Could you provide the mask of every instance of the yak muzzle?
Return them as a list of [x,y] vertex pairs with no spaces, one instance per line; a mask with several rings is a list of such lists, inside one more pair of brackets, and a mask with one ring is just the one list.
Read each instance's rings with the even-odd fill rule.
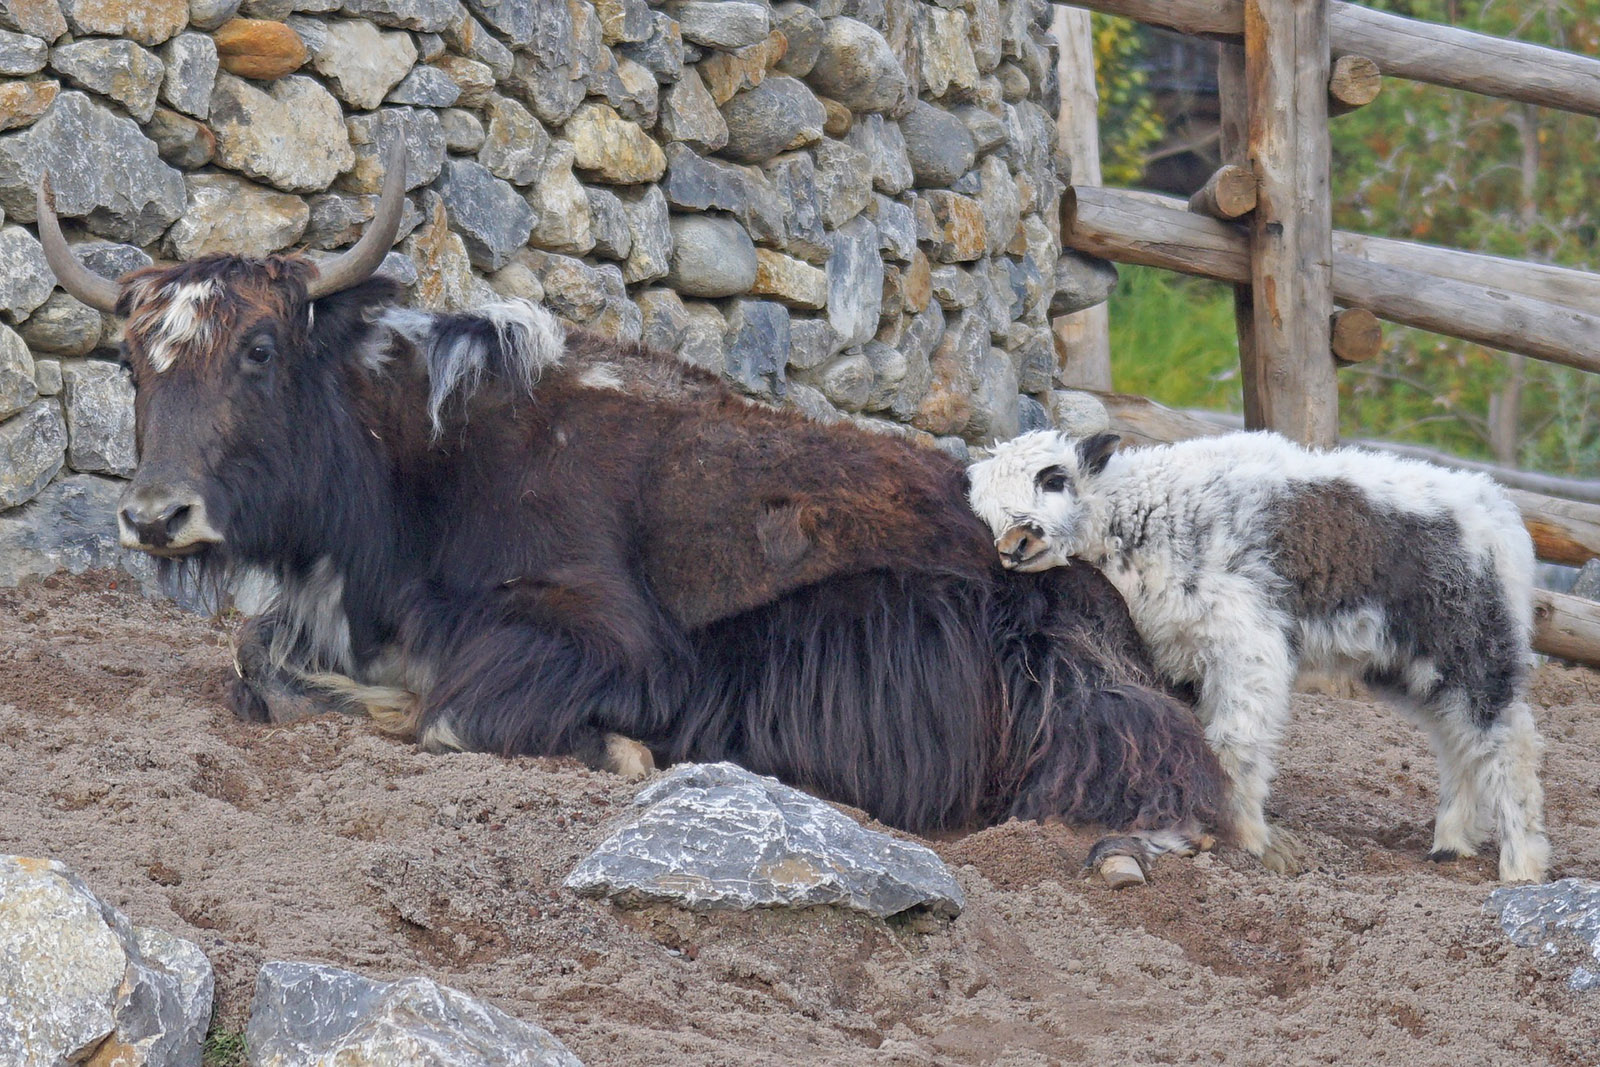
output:
[[178,557],[193,554],[210,545],[222,543],[223,537],[209,521],[205,504],[199,493],[184,487],[135,486],[123,495],[118,512],[119,539],[122,547],[164,557]]
[[1033,562],[1046,551],[1047,543],[1044,530],[1035,523],[1018,523],[1005,530],[996,541],[996,546],[1004,566],[1009,569],[1028,569],[1027,565]]

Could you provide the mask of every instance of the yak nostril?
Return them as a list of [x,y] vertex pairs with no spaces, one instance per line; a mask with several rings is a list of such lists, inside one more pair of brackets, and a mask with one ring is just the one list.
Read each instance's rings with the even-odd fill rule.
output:
[[175,537],[188,521],[192,510],[190,505],[183,504],[170,509],[166,516],[164,526],[168,537]]

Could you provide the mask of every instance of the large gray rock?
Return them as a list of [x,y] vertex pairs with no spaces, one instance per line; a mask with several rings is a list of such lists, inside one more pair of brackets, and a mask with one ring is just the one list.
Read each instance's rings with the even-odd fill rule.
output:
[[550,136],[527,109],[517,102],[503,96],[493,95],[484,110],[489,122],[482,146],[478,152],[478,160],[496,176],[518,185],[529,185],[537,179],[550,143]]
[[728,302],[724,313],[727,323],[725,376],[744,392],[767,399],[781,399],[785,393],[785,367],[790,344],[789,313],[780,303],[756,300],[734,300]]
[[699,151],[714,152],[724,147],[729,139],[727,124],[699,74],[693,67],[686,67],[676,83],[668,87],[661,95],[657,134],[664,140],[670,142],[682,141]]
[[683,305],[685,321],[681,339],[673,351],[683,360],[717,374],[723,373],[726,365],[726,320],[716,305],[702,301],[684,301]]
[[530,44],[535,38],[538,28],[536,17],[536,5],[530,0],[466,0],[467,5],[482,22],[505,36],[515,48]]
[[160,53],[164,68],[159,98],[175,110],[201,120],[208,117],[211,97],[219,67],[219,60],[214,38],[202,33],[181,33],[163,46]]
[[769,75],[760,85],[739,94],[722,106],[721,110],[728,129],[728,141],[720,154],[744,163],[762,163],[782,152],[816,142],[822,138],[826,114],[821,103],[801,81],[782,75]]
[[668,203],[659,184],[651,184],[640,189],[623,191],[619,194],[630,237],[630,249],[622,268],[625,281],[630,285],[665,277],[670,269],[673,244]]
[[435,67],[422,65],[415,68],[394,87],[385,99],[390,103],[435,108],[448,108],[457,103],[461,95],[461,89],[449,76]]
[[113,240],[147,244],[154,241],[184,210],[185,192],[181,174],[161,161],[155,144],[142,134],[131,118],[119,117],[81,92],[62,92],[49,112],[26,130],[0,138],[0,206],[8,217],[29,223],[35,220],[34,200],[41,172],[50,171],[57,213],[62,217],[81,218],[92,232]]
[[867,156],[844,142],[825,140],[815,148],[817,197],[823,223],[828,229],[837,229],[866,209],[872,198],[872,166]]
[[365,17],[382,26],[430,32],[440,32],[447,29],[460,17],[462,10],[459,0],[343,0],[342,9],[344,14]]
[[1600,559],[1591,559],[1584,563],[1577,573],[1570,591],[1571,595],[1582,597],[1594,601],[1600,601]]
[[376,108],[386,96],[410,72],[418,54],[410,35],[404,32],[382,31],[369,20],[331,20],[323,24],[324,32],[311,51],[311,66],[325,78],[335,94],[351,107],[361,110]]
[[54,399],[39,399],[19,413],[0,423],[0,511],[22,504],[37,495],[62,468],[68,441],[66,424]]
[[802,79],[812,71],[819,57],[826,30],[824,21],[813,8],[793,0],[773,6],[774,27],[784,34],[787,46],[783,56],[777,63],[775,69],[782,73]]
[[219,74],[211,101],[211,126],[217,138],[217,164],[289,192],[312,192],[325,190],[335,177],[355,164],[355,158],[339,102],[313,79],[297,75],[276,80],[267,92],[236,76]]
[[15,320],[24,319],[49,298],[55,283],[54,275],[45,259],[42,247],[32,233],[20,226],[0,227],[0,307]]
[[953,114],[919,100],[899,123],[912,170],[918,186],[949,186],[972,168],[976,155],[976,144],[965,123]]
[[186,176],[188,207],[184,215],[171,227],[163,243],[164,253],[173,260],[186,261],[215,251],[254,256],[264,256],[290,246],[300,239],[309,222],[309,208],[301,197],[275,191],[227,174],[204,173]]
[[632,240],[622,202],[617,193],[609,189],[588,186],[585,190],[592,216],[595,241],[593,253],[596,257],[617,261],[625,261],[631,251]]
[[841,410],[854,412],[863,410],[872,394],[873,370],[871,362],[863,352],[856,350],[847,352],[810,373],[807,377],[819,388],[830,404]]
[[480,150],[487,140],[484,124],[473,112],[463,108],[451,107],[438,113],[445,144],[448,151],[465,154],[473,154]]
[[192,28],[208,32],[216,29],[237,15],[241,4],[240,0],[189,0],[189,21]]
[[1566,878],[1552,883],[1501,887],[1491,891],[1485,909],[1497,914],[1503,930],[1516,945],[1530,948],[1545,945],[1555,936],[1573,936],[1588,949],[1595,966],[1577,966],[1568,979],[1568,988],[1576,992],[1600,990],[1600,882],[1588,879]]
[[536,215],[524,198],[508,183],[496,177],[480,163],[452,158],[447,160],[436,186],[448,210],[452,228],[461,235],[474,265],[486,270],[499,270],[509,262],[511,255],[528,241]]
[[1061,255],[1055,266],[1053,292],[1048,311],[1053,316],[1065,315],[1103,303],[1114,289],[1118,280],[1118,272],[1113,263],[1077,252],[1066,252]]
[[713,215],[673,216],[670,221],[673,249],[667,284],[685,295],[705,297],[723,297],[747,293],[756,279],[757,263],[754,245],[746,231],[735,220]]
[[324,964],[267,962],[258,975],[246,1037],[249,1067],[309,1067],[313,1064],[370,1067],[403,1063],[420,1067],[581,1067],[581,1063],[559,1040],[541,1028],[512,1017],[465,994],[422,977],[384,983]]
[[215,155],[215,137],[203,123],[165,107],[157,107],[151,120],[143,125],[143,132],[156,144],[161,160],[181,170],[193,170],[204,166],[212,161]]
[[875,193],[867,209],[867,217],[873,222],[879,233],[880,248],[887,258],[900,262],[910,262],[918,251],[914,211],[909,205]]
[[842,17],[828,20],[814,65],[806,76],[807,83],[821,93],[858,112],[894,111],[903,106],[912,92],[904,70],[890,45],[878,31],[860,21]]
[[651,24],[648,34],[639,42],[619,45],[618,52],[640,64],[655,75],[661,82],[671,82],[677,79],[684,68],[685,48],[679,23],[664,12],[651,12]]
[[99,360],[86,360],[62,364],[64,406],[69,435],[68,464],[78,472],[107,474],[125,478],[131,477],[137,465],[134,429],[134,389],[129,371],[119,365]]
[[741,216],[748,210],[750,190],[747,169],[733,164],[700,156],[684,144],[671,143],[666,146],[667,170],[660,186],[669,204],[674,208],[686,211],[722,210]]
[[929,97],[940,98],[953,90],[960,94],[970,94],[978,86],[979,72],[972,47],[968,17],[965,12],[929,7],[917,25],[921,76],[924,91]]
[[164,63],[154,55],[128,40],[87,39],[56,47],[51,56],[51,66],[75,84],[108,97],[122,105],[139,121],[147,121],[153,113],[164,74]]
[[568,141],[553,141],[544,156],[542,165],[531,185],[527,200],[535,215],[530,241],[535,247],[554,252],[581,255],[590,251],[594,246],[593,221],[586,191],[574,173],[575,149]]
[[750,3],[739,0],[670,0],[665,10],[677,20],[684,39],[707,47],[726,50],[741,48],[762,41],[769,32],[769,13],[765,4]]
[[826,265],[829,285],[828,320],[837,337],[836,350],[866,343],[876,332],[881,309],[883,266],[876,229],[868,220],[857,217],[830,235],[833,251]]
[[[28,348],[36,353],[66,356],[80,356],[92,350],[99,342],[103,333],[104,323],[101,313],[62,291],[55,291],[18,329]],[[6,414],[3,398],[7,393],[0,374],[0,418]]]
[[62,14],[58,0],[0,0],[0,27],[52,42],[67,31],[67,24]]
[[39,38],[30,35],[0,30],[0,75],[12,77],[30,74],[38,71],[45,66],[49,53],[48,44]]
[[1018,374],[1010,356],[1001,349],[991,347],[975,362],[975,387],[972,397],[972,414],[963,434],[970,443],[985,446],[1014,438],[1019,431]]
[[33,404],[40,394],[35,381],[36,367],[28,346],[21,337],[7,327],[0,326],[0,421]]
[[832,250],[828,235],[823,226],[817,187],[815,162],[808,153],[785,154],[762,167],[785,210],[782,219],[782,239],[777,246],[813,263],[823,263],[831,254]]
[[76,1063],[87,1050],[99,1048],[98,1061],[123,1067],[198,1067],[212,1006],[213,974],[205,956],[196,945],[153,929],[133,926],[121,912],[98,899],[82,880],[56,861],[16,856],[0,857],[0,1061],[12,1064]]
[[872,185],[880,194],[896,195],[911,187],[914,177],[904,136],[897,123],[878,114],[860,115],[846,135],[845,141],[867,157]]
[[389,147],[395,139],[403,139],[406,146],[406,189],[411,190],[432,182],[439,176],[445,157],[445,136],[437,112],[427,108],[401,107],[386,107],[373,112],[351,115],[345,124],[355,163],[335,183],[341,190],[358,193],[376,193],[381,191]]
[[76,575],[90,569],[116,569],[132,575],[147,589],[158,588],[154,562],[148,555],[121,549],[115,514],[126,481],[86,474],[69,474],[54,480],[25,505],[0,512],[0,586],[15,586],[26,578],[43,577],[65,570]]
[[1077,390],[1055,389],[1048,396],[1047,407],[1052,424],[1063,433],[1073,436],[1087,436],[1111,430],[1111,420],[1103,401],[1092,393]]
[[864,828],[832,806],[768,777],[756,775],[729,763],[680,765],[643,789],[632,802],[635,809],[567,878],[564,885],[585,896],[604,896],[624,905],[668,901],[696,910],[745,910],[762,907],[841,906],[882,918],[916,908],[952,918],[965,906],[963,894],[945,865],[927,847]]

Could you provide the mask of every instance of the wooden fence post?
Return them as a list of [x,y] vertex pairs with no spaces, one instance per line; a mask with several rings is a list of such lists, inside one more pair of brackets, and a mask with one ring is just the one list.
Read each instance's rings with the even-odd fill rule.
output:
[[1258,179],[1258,204],[1251,218],[1250,239],[1254,329],[1254,374],[1244,373],[1245,385],[1255,393],[1254,406],[1247,393],[1246,412],[1252,421],[1311,446],[1331,446],[1338,437],[1336,366],[1331,352],[1332,272],[1328,89],[1330,70],[1327,0],[1244,0],[1245,79],[1249,106],[1248,154]]
[[[1254,173],[1250,163],[1248,136],[1249,123],[1244,50],[1240,43],[1219,43],[1218,72],[1220,155],[1224,166],[1240,166]],[[1246,284],[1234,285],[1235,326],[1240,359],[1242,392],[1247,425],[1257,428],[1265,425],[1259,404],[1256,377],[1259,368],[1255,353],[1255,330],[1253,318],[1253,299],[1250,286]]]

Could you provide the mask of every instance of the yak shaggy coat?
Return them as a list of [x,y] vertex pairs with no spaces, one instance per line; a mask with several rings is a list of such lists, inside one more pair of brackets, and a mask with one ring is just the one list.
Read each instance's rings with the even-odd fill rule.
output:
[[[560,755],[616,767],[615,734],[644,742],[661,761],[730,759],[919,832],[1050,816],[1126,829],[1193,829],[1225,823],[1225,779],[1191,714],[1158,689],[1120,596],[1089,566],[1016,576],[997,565],[987,533],[965,505],[961,467],[945,455],[845,426],[826,426],[741,399],[714,377],[635,345],[564,330],[546,310],[515,301],[460,315],[400,309],[395,286],[378,278],[312,302],[306,294],[313,267],[292,257],[261,261],[218,256],[125,279],[121,305],[136,384],[141,465],[122,504],[129,544],[211,572],[265,569],[284,590],[262,625],[279,665],[414,693],[408,722],[427,747]],[[247,714],[263,710],[247,678],[234,695]]]
[[1530,655],[1533,550],[1516,508],[1487,477],[1354,449],[1311,452],[1271,433],[1238,433],[1113,454],[1115,435],[1076,439],[1048,431],[1019,436],[970,469],[970,504],[992,529],[1004,563],[1028,573],[1085,559],[1101,569],[1122,593],[1165,678],[1197,687],[1199,715],[1232,783],[1236,833],[1241,843],[1277,869],[1294,868],[1293,842],[1265,823],[1264,806],[1297,672],[1303,668],[1346,674],[1387,695],[1428,733],[1439,760],[1440,794],[1432,857],[1472,856],[1491,830],[1499,837],[1501,879],[1542,879],[1548,864],[1538,767],[1541,743],[1523,693]]

